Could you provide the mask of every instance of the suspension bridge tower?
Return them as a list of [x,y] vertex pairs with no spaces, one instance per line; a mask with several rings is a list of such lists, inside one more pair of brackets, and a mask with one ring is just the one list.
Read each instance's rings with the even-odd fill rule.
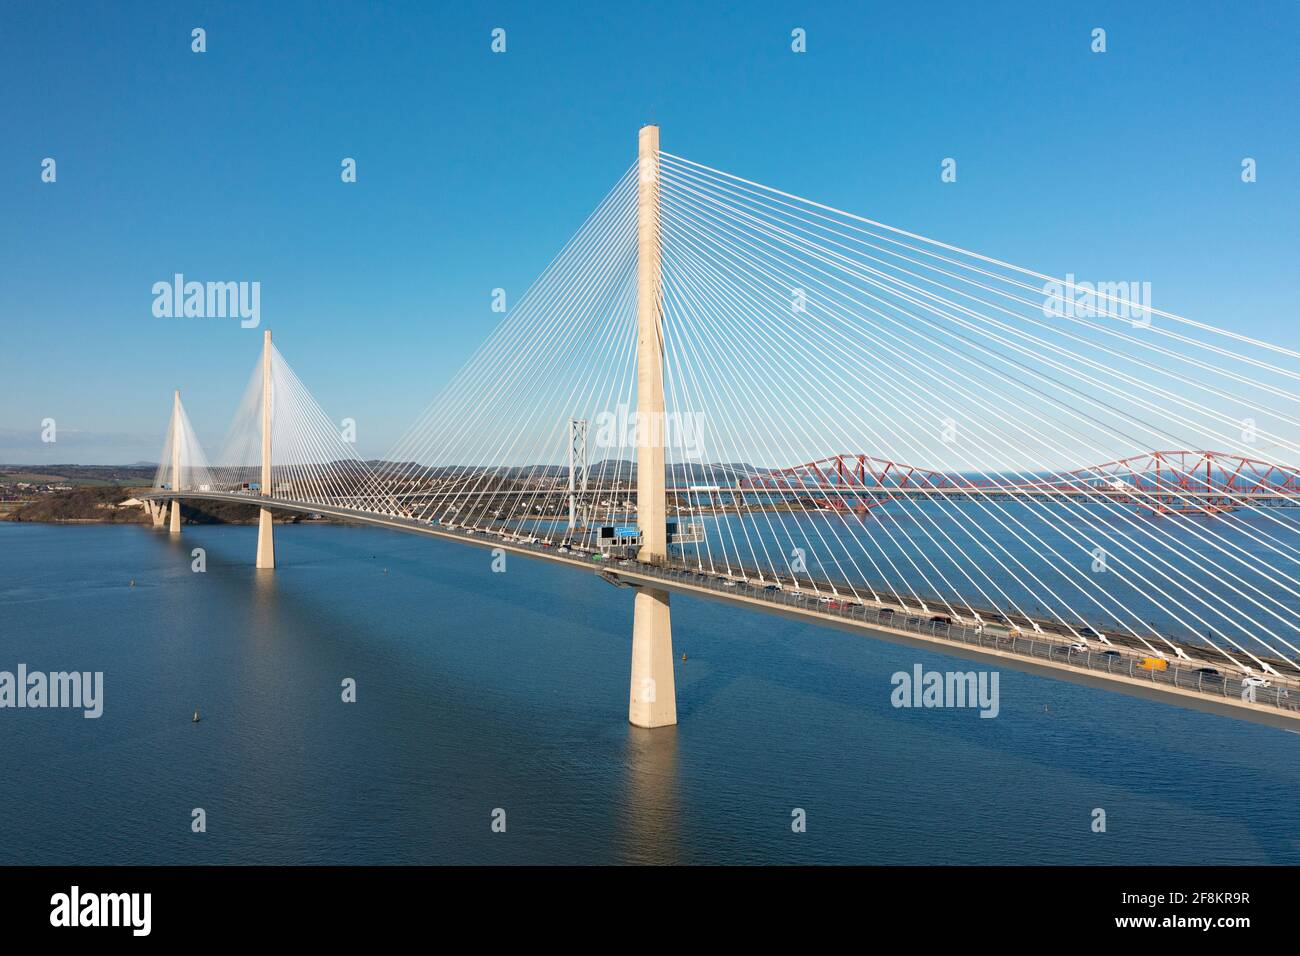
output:
[[[648,124],[639,130],[637,228],[637,393],[638,397],[637,458],[637,510],[641,541],[638,557],[643,562],[660,565],[667,559],[667,517],[665,479],[663,357],[659,173],[659,127]],[[677,724],[669,594],[658,588],[640,587],[635,595],[629,715],[631,725],[650,728]]]
[[[271,447],[272,433],[272,347],[271,332],[268,328],[264,333],[264,343],[262,377],[262,430],[260,492],[263,497],[270,497],[272,493]],[[255,568],[260,569],[273,569],[275,565],[272,512],[264,507],[259,509],[258,534]]]

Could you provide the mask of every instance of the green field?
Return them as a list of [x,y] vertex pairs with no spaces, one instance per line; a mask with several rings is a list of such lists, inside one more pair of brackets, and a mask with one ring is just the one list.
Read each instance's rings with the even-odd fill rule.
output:
[[152,482],[155,467],[129,466],[62,465],[41,467],[6,465],[0,464],[0,487],[21,483],[44,484],[66,484],[79,487],[106,487],[130,485],[146,486]]

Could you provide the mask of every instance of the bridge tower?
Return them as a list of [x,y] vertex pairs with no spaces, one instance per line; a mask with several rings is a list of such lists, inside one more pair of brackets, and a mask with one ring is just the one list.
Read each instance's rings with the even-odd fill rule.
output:
[[[663,563],[667,557],[667,517],[665,484],[663,360],[659,174],[659,127],[647,124],[639,130],[637,229],[637,392],[638,396],[637,461],[637,510],[641,541],[638,560],[654,564]],[[677,723],[669,593],[658,588],[640,587],[635,594],[629,713],[630,724],[649,728],[672,725]]]
[[[174,393],[172,445],[172,465],[171,469],[172,483],[172,491],[177,492],[181,490],[181,445],[182,438],[180,390],[176,389]],[[171,504],[169,533],[178,536],[181,532],[180,511],[180,498],[173,497]]]
[[586,497],[588,490],[588,462],[587,447],[588,423],[587,419],[569,419],[569,474],[568,478],[569,504],[568,528],[571,533],[578,525],[580,518],[586,526]]
[[[264,345],[262,379],[262,435],[260,492],[263,497],[270,497],[272,493],[271,445],[272,433],[272,350],[271,331],[264,330]],[[259,509],[259,513],[256,569],[273,569],[275,565],[272,515],[270,510],[264,507]]]

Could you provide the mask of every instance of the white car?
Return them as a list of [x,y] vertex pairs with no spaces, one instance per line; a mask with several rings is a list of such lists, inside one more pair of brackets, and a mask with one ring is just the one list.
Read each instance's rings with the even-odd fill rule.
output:
[[1240,682],[1243,687],[1269,687],[1270,683],[1267,679],[1251,675],[1243,677]]
[[1088,644],[1081,642],[1073,642],[1068,645],[1070,651],[1078,653],[1086,653],[1089,649]]

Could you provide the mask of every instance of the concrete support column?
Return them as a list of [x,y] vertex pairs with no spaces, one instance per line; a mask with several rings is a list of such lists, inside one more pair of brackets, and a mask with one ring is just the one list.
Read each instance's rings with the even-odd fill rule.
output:
[[[181,475],[181,446],[182,440],[180,392],[178,388],[174,393],[171,481],[173,492],[179,492],[182,486]],[[180,500],[174,497],[171,502],[171,508],[169,533],[178,536],[181,532],[180,511]]]
[[652,588],[639,588],[635,595],[629,716],[629,722],[635,726],[651,728],[677,724],[669,592]]
[[[637,507],[641,544],[637,559],[659,565],[667,558],[664,424],[663,362],[659,177],[659,127],[645,125],[639,132],[637,306],[638,337],[637,358],[638,423],[637,474]],[[629,713],[629,721],[636,726],[651,728],[676,724],[675,690],[669,594],[656,588],[640,588],[635,596]]]
[[273,533],[272,514],[270,510],[265,508],[259,508],[256,569],[275,569],[275,557]]
[[[272,355],[271,332],[268,328],[264,333],[261,468],[260,491],[262,496],[269,498],[272,493],[271,444],[272,430]],[[266,508],[259,508],[259,514],[256,569],[273,569],[275,565],[272,513]]]

